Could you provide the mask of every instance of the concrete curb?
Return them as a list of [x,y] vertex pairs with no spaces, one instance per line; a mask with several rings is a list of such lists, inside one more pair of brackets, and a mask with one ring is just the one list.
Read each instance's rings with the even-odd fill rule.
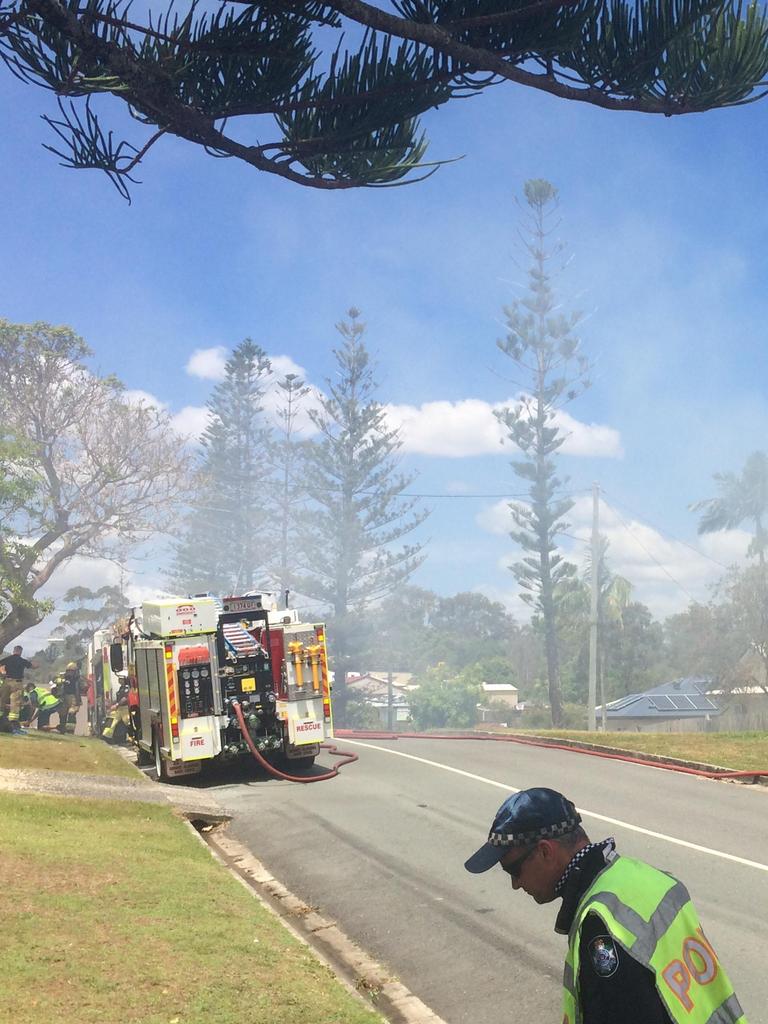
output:
[[[584,750],[609,753],[622,757],[638,759],[656,764],[690,768],[700,771],[726,773],[734,769],[707,763],[695,762],[664,755],[660,755],[599,744],[595,744],[584,741],[550,737],[539,734],[506,733],[486,731],[477,735],[521,737],[519,739],[529,739],[548,746],[565,746],[577,750]],[[741,778],[728,778],[718,779],[714,777],[710,781],[720,781],[750,785],[755,784],[768,785],[768,777],[752,776],[750,782],[746,776]]]
[[334,922],[320,915],[281,884],[247,848],[221,831],[215,829],[204,837],[198,836],[218,859],[269,909],[279,917],[284,925],[300,940],[311,947],[321,961],[327,965],[347,987],[393,1024],[447,1024],[443,1020],[339,929]]

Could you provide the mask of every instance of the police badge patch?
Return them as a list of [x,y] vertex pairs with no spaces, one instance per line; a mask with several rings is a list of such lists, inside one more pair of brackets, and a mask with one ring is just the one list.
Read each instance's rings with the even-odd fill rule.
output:
[[588,948],[592,965],[597,975],[602,978],[609,978],[616,973],[619,964],[618,955],[613,939],[607,935],[600,935],[590,941]]

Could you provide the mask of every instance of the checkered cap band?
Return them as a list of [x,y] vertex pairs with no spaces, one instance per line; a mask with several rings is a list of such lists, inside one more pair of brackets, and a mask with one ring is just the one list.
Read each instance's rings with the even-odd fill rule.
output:
[[581,822],[581,817],[577,812],[574,816],[570,816],[560,822],[523,832],[512,832],[508,833],[490,832],[488,839],[488,843],[493,846],[503,846],[516,847],[529,845],[542,839],[557,838],[573,831]]

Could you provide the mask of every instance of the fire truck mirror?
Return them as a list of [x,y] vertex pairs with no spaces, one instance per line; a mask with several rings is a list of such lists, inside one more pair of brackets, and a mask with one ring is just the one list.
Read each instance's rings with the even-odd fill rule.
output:
[[119,643],[114,643],[110,645],[110,665],[113,672],[121,672],[124,668],[124,662],[122,645]]

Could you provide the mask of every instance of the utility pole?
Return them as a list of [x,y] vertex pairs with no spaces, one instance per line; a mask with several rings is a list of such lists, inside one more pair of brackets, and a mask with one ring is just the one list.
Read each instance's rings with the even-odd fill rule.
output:
[[599,485],[595,482],[592,486],[593,509],[591,543],[591,581],[589,659],[588,698],[588,731],[596,731],[596,687],[597,665],[597,650],[599,563]]
[[392,671],[388,671],[387,690],[387,725],[388,731],[393,732],[394,728],[393,685],[393,675]]

